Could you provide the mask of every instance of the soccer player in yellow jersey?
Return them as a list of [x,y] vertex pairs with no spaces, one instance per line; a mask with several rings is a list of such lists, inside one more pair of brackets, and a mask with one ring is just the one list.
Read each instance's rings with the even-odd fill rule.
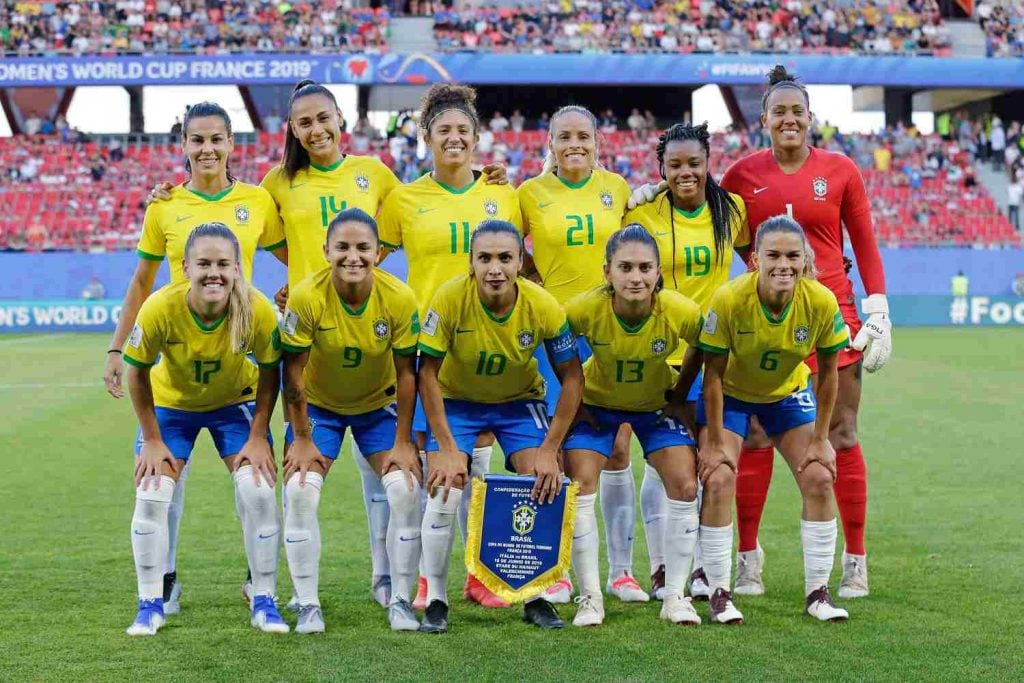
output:
[[[475,107],[476,93],[471,87],[440,83],[430,88],[421,103],[420,128],[434,160],[433,170],[414,182],[397,188],[385,200],[379,220],[381,242],[386,249],[404,248],[408,262],[408,283],[416,294],[421,320],[435,293],[444,282],[464,271],[472,234],[481,221],[495,219],[509,221],[518,228],[521,222],[520,208],[515,190],[506,185],[490,185],[472,169],[473,154],[478,138],[479,120]],[[495,596],[470,574],[463,591],[467,598],[488,607],[507,607],[508,603]],[[471,472],[480,477],[489,470],[493,438],[486,434],[473,451]],[[427,426],[422,408],[418,404],[413,426],[421,446]],[[470,497],[468,489],[459,516],[460,526],[465,536]],[[424,606],[426,591],[422,575],[415,605]]]
[[[107,353],[104,377],[107,390],[115,399],[124,396],[121,384],[123,373],[122,350],[140,308],[152,291],[160,262],[166,258],[169,264],[172,284],[183,280],[182,264],[185,244],[194,226],[214,221],[227,225],[237,237],[240,246],[242,275],[250,279],[255,251],[258,245],[270,251],[285,264],[288,258],[284,237],[273,200],[264,189],[238,181],[231,175],[228,163],[233,147],[231,124],[227,112],[216,103],[204,102],[192,106],[183,118],[182,147],[190,177],[183,185],[171,188],[169,201],[151,204],[146,211],[144,227],[138,247],[139,261],[124,298],[121,314]],[[165,612],[178,612],[181,588],[176,571],[176,550],[184,497],[185,484],[189,470],[185,469],[180,475],[170,513],[168,565],[165,574]]]
[[267,632],[288,632],[274,602],[280,525],[275,496],[276,467],[269,438],[269,424],[279,386],[279,356],[276,313],[270,301],[249,287],[243,274],[241,246],[233,230],[221,223],[208,223],[193,229],[184,245],[183,280],[168,285],[149,297],[142,306],[125,347],[131,401],[140,424],[136,446],[136,502],[130,530],[140,593],[138,615],[128,630],[129,635],[154,635],[164,622],[164,572],[168,554],[169,506],[200,430],[207,429],[233,478],[242,521],[244,542],[253,577],[252,626]]
[[[538,285],[518,276],[525,253],[519,229],[508,221],[494,220],[481,223],[470,239],[472,272],[443,284],[431,302],[423,322],[419,345],[423,360],[420,375],[420,395],[429,421],[427,490],[430,495],[422,524],[423,566],[428,582],[428,603],[421,630],[440,633],[448,629],[447,579],[452,527],[468,477],[467,460],[480,433],[493,432],[506,455],[506,467],[516,473],[537,475],[533,496],[543,502],[553,500],[561,486],[558,452],[581,400],[583,377],[573,337],[559,303]],[[544,401],[544,382],[538,371],[535,350],[543,344],[564,383],[559,403],[549,427]],[[565,626],[549,602],[539,597],[525,603],[524,620],[546,629]]]
[[390,509],[386,548],[389,555],[392,587],[389,621],[393,630],[417,630],[420,625],[412,610],[410,593],[420,555],[420,461],[412,440],[411,425],[416,396],[415,357],[419,321],[412,289],[393,276],[375,269],[380,250],[375,219],[359,208],[349,208],[336,215],[328,226],[325,251],[329,266],[293,287],[281,325],[285,364],[285,396],[289,424],[286,439],[290,446],[285,458],[285,482],[288,503],[285,520],[285,548],[299,605],[298,633],[323,632],[324,622],[317,591],[321,543],[317,511],[324,480],[341,449],[346,429],[350,427],[361,452],[384,485]]
[[[597,521],[594,508],[598,478],[612,450],[614,438],[622,424],[631,424],[649,464],[657,470],[669,496],[669,518],[665,526],[666,580],[661,617],[675,623],[701,623],[698,615],[683,594],[697,540],[698,512],[695,442],[684,424],[662,414],[666,392],[674,387],[678,373],[664,361],[681,343],[695,347],[701,326],[701,311],[693,301],[674,291],[663,289],[657,242],[642,224],[632,224],[613,234],[607,243],[604,273],[607,284],[573,298],[565,305],[572,333],[587,338],[594,353],[584,364],[585,388],[581,418],[564,444],[567,474],[580,483],[573,546],[573,564],[581,588],[574,625],[595,626],[603,622],[605,614],[599,580]],[[688,379],[692,381],[699,365],[699,354],[692,350],[688,355]]]
[[[776,216],[757,226],[754,259],[756,269],[721,287],[714,293],[698,343],[705,352],[703,400],[698,402],[697,423],[707,426],[700,432],[699,471],[707,492],[713,488],[734,494],[737,462],[750,417],[755,415],[769,438],[789,465],[797,481],[803,500],[801,524],[805,579],[805,611],[821,621],[846,620],[848,612],[834,605],[827,586],[834,561],[837,533],[833,484],[836,474],[835,453],[827,438],[838,387],[837,353],[849,344],[849,334],[834,294],[813,278],[813,256],[801,226],[786,216]],[[711,603],[714,613],[716,596],[729,590],[732,538],[709,550],[701,527],[702,560],[713,593]],[[816,351],[819,371],[813,392],[809,386],[810,369],[802,361]]]
[[[710,158],[709,135],[706,124],[695,126],[687,123],[673,125],[660,136],[656,150],[660,174],[668,186],[652,200],[628,212],[625,220],[640,222],[653,234],[659,243],[662,270],[666,288],[680,292],[695,301],[705,312],[716,289],[729,280],[734,250],[745,259],[749,249],[750,238],[743,198],[722,189],[709,172]],[[641,486],[641,510],[647,532],[652,576],[652,595],[658,596],[664,581],[664,551],[658,539],[664,536],[660,528],[668,517],[667,499],[657,473],[648,465]],[[689,593],[696,599],[708,599],[710,592],[700,562],[699,545]],[[682,362],[684,349],[680,348],[670,355],[668,363],[677,366]],[[700,389],[700,379],[690,387],[687,402],[695,402]]]

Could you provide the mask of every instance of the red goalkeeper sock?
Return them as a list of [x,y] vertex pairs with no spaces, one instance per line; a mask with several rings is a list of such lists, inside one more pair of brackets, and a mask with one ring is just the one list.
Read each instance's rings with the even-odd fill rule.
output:
[[744,552],[756,550],[758,531],[772,476],[774,455],[774,447],[755,449],[742,448],[739,458],[736,491],[737,523],[739,534],[739,551]]
[[859,555],[866,554],[864,541],[866,518],[867,492],[867,477],[866,466],[861,447],[857,444],[850,448],[840,450],[836,452],[837,477],[834,487],[836,501],[843,528],[846,552],[850,554]]

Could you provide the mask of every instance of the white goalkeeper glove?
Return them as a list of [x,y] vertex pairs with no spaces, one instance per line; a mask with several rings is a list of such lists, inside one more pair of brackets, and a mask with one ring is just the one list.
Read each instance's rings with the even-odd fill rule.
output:
[[663,181],[661,183],[655,184],[645,184],[633,190],[627,204],[627,209],[634,209],[639,206],[654,201],[657,195],[668,187],[667,182]]
[[863,326],[858,333],[851,344],[852,348],[864,352],[863,367],[868,373],[873,373],[880,369],[888,360],[892,352],[892,327],[886,295],[882,294],[872,294],[861,302],[862,312],[868,316]]

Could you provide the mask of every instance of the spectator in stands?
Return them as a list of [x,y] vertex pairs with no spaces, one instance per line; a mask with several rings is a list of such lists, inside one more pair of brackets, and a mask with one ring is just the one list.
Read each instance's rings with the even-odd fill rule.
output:
[[1021,202],[1024,197],[1024,183],[1020,178],[1015,176],[1011,180],[1007,188],[1007,211],[1008,219],[1016,230],[1020,231],[1020,224],[1019,215]]
[[519,109],[515,109],[509,119],[510,126],[512,131],[518,133],[523,132],[525,125],[525,118]]
[[502,115],[499,111],[496,111],[490,120],[489,125],[490,130],[494,133],[501,133],[509,129],[510,124],[509,120]]
[[19,174],[21,182],[31,182],[35,180],[38,174],[41,161],[35,157],[26,157],[19,168]]
[[124,156],[121,139],[116,136],[111,138],[108,147],[108,151],[109,159],[113,162],[119,162],[123,160]]
[[170,135],[176,139],[180,138],[182,129],[182,124],[180,116],[176,116],[173,124],[170,130]]
[[32,110],[24,121],[23,129],[26,135],[33,136],[40,133],[43,122],[37,112],[33,111]]
[[550,123],[549,116],[547,112],[542,112],[539,118],[537,126],[537,130],[544,132],[548,131],[550,127]]
[[632,132],[638,136],[643,136],[646,124],[646,120],[640,112],[638,108],[633,108],[630,115],[627,119],[627,125]]
[[1005,168],[1006,133],[1003,128],[1001,119],[995,116],[992,121],[992,127],[990,137],[992,167],[994,171],[1003,172]]
[[602,116],[600,120],[600,129],[602,133],[612,133],[618,130],[618,120],[612,109],[607,109]]
[[92,275],[90,280],[81,293],[81,298],[87,300],[100,300],[105,298],[106,294],[105,287],[96,275]]

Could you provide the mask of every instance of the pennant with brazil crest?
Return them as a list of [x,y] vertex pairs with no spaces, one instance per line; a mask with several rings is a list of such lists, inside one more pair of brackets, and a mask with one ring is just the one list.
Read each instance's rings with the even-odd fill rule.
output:
[[475,576],[491,591],[508,602],[521,602],[534,597],[556,582],[567,572],[571,565],[573,532],[578,484],[565,481],[555,502],[541,504],[529,498],[536,480],[531,476],[487,475],[484,479],[473,478],[465,561],[467,570]]

